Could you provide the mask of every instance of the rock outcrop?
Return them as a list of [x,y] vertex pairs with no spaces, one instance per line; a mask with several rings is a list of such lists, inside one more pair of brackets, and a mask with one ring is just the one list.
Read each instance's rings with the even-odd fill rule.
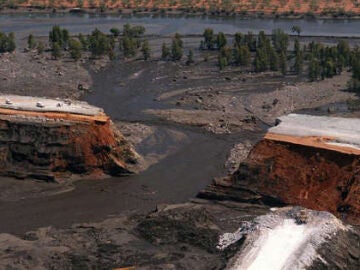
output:
[[0,175],[21,178],[32,178],[61,181],[71,177],[84,175],[101,176],[105,174],[116,175],[131,172],[131,165],[136,163],[137,155],[121,134],[114,126],[108,116],[100,109],[81,102],[77,102],[66,100],[55,100],[16,96],[0,97]]
[[[270,129],[268,134],[253,148],[245,162],[241,163],[237,171],[226,179],[217,180],[199,195],[201,197],[263,203],[271,205],[281,205],[285,204],[298,205],[311,209],[328,211],[348,222],[354,224],[360,224],[360,160],[356,128],[360,126],[356,124],[360,120],[352,119],[327,118],[291,115],[287,118],[282,118],[283,122],[277,127]],[[294,125],[297,120],[299,125]]]

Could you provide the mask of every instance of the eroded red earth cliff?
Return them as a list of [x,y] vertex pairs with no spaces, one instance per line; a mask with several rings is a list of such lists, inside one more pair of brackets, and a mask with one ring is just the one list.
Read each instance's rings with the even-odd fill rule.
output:
[[277,205],[285,204],[298,205],[311,209],[328,211],[350,223],[360,224],[360,159],[358,155],[342,153],[335,151],[285,142],[263,139],[253,148],[245,162],[241,163],[237,171],[226,179],[218,180],[206,190],[200,193],[201,196],[223,199],[231,199],[241,201],[254,201]]
[[68,113],[22,111],[21,110],[1,109],[0,114],[0,174],[4,176],[13,176],[19,178],[31,177],[40,179],[60,181],[71,177],[86,175],[90,176],[117,175],[131,172],[130,166],[135,163],[137,155],[121,134],[114,126],[109,118],[104,114],[91,116]]

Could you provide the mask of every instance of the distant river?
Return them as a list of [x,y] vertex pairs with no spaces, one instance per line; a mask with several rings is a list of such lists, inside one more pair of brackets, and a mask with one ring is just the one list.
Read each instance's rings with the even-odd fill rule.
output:
[[176,32],[183,34],[201,34],[205,28],[210,27],[217,31],[221,31],[228,34],[232,34],[239,31],[244,32],[250,31],[257,32],[263,29],[266,33],[270,33],[274,28],[280,28],[290,33],[292,25],[300,26],[302,30],[302,35],[329,36],[360,36],[360,20],[332,19],[300,19],[296,20],[290,19],[247,19],[232,17],[213,17],[209,16],[203,17],[176,16],[168,17],[163,17],[148,15],[139,16],[109,15],[94,15],[84,14],[80,15],[70,14],[15,14],[13,15],[0,15],[0,31],[11,32],[15,32],[18,38],[26,37],[30,32],[36,35],[47,35],[51,27],[56,24],[69,29],[71,33],[88,33],[96,27],[105,32],[114,27],[121,28],[126,23],[142,25],[146,27],[147,34],[166,35],[170,35]]

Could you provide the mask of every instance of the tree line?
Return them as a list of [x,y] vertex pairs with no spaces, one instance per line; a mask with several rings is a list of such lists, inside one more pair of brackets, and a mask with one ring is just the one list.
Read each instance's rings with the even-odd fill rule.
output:
[[[57,59],[61,57],[64,51],[69,51],[70,56],[77,61],[82,57],[82,52],[90,52],[93,58],[97,58],[106,55],[108,55],[110,59],[114,59],[116,56],[117,47],[124,57],[129,58],[134,57],[138,51],[141,51],[145,60],[150,59],[150,47],[147,40],[143,39],[142,37],[145,32],[145,28],[141,26],[131,26],[128,24],[124,24],[122,31],[117,28],[111,28],[109,34],[104,33],[98,29],[95,29],[88,35],[79,34],[78,36],[71,37],[66,29],[63,29],[58,26],[53,27],[49,34],[49,42],[53,57]],[[27,44],[31,47],[30,43]]]
[[[221,70],[229,66],[243,66],[245,70],[256,72],[273,71],[288,74],[306,75],[310,81],[320,80],[338,75],[345,69],[352,70],[352,78],[349,84],[349,89],[360,91],[360,51],[358,47],[351,48],[346,40],[340,40],[336,46],[330,46],[314,41],[307,44],[301,44],[299,40],[301,29],[291,29],[299,35],[293,39],[293,47],[289,49],[290,41],[290,36],[280,29],[274,29],[270,35],[266,35],[263,30],[256,34],[251,32],[245,33],[236,33],[232,38],[232,42],[229,42],[228,37],[222,32],[216,33],[210,28],[206,28],[203,33],[199,48],[201,52],[206,52],[205,61],[208,57],[208,52],[214,51],[217,55],[217,65]],[[76,36],[71,36],[68,30],[54,25],[48,35],[49,47],[41,41],[37,41],[33,35],[29,35],[27,40],[29,49],[36,49],[40,54],[48,47],[54,59],[59,59],[66,53],[77,62],[84,52],[89,52],[94,59],[106,55],[112,60],[121,55],[125,58],[132,58],[141,54],[143,59],[147,60],[151,58],[151,50],[148,40],[144,38],[145,28],[141,26],[125,24],[122,29],[114,28],[110,29],[109,33],[104,33],[98,29],[94,29],[89,35],[80,34]],[[182,59],[184,54],[184,43],[180,34],[176,33],[172,38],[170,44],[165,43],[161,44],[161,60],[168,61],[178,61]],[[16,47],[14,33],[7,34],[0,32],[0,53],[14,51]],[[194,52],[190,49],[187,54],[186,65],[194,64]]]
[[11,52],[13,52],[16,48],[15,37],[14,33],[12,33],[6,34],[2,32],[0,32],[0,53]]
[[305,70],[310,81],[322,80],[339,74],[346,68],[351,69],[352,73],[352,79],[349,83],[349,88],[354,89],[360,89],[360,51],[359,47],[351,48],[346,40],[340,40],[336,46],[327,46],[319,42],[311,42],[308,44],[301,45],[299,39],[301,28],[291,29],[299,35],[293,39],[293,48],[289,48],[289,35],[280,29],[273,30],[271,35],[266,36],[264,31],[261,31],[256,35],[251,32],[245,34],[241,33],[235,33],[232,44],[229,43],[225,34],[221,32],[215,34],[212,28],[206,28],[203,33],[203,39],[200,43],[200,50],[207,51],[218,51],[218,65],[221,70],[230,65],[246,67],[255,72],[274,71],[278,71],[285,75],[289,73],[299,75],[304,75]]

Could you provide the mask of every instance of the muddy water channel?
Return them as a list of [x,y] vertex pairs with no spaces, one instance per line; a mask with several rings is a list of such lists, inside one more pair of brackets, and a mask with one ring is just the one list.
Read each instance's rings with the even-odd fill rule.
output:
[[[147,114],[143,111],[147,109],[168,108],[177,106],[156,101],[156,96],[167,91],[168,79],[158,83],[149,84],[153,77],[150,68],[154,69],[152,65],[148,67],[142,63],[125,67],[120,63],[96,74],[92,74],[94,81],[93,91],[83,98],[93,105],[101,106],[116,124],[120,121],[140,123],[153,129],[154,133],[136,147],[141,155],[161,156],[161,158],[139,174],[125,177],[111,178],[103,180],[93,179],[84,180],[74,183],[74,188],[56,193],[45,190],[35,197],[21,191],[22,183],[17,186],[10,183],[13,194],[18,195],[0,201],[0,211],[2,218],[0,225],[0,232],[21,233],[44,226],[62,227],[81,222],[100,221],[112,216],[122,214],[146,213],[151,210],[155,209],[157,204],[184,202],[191,198],[195,197],[198,191],[204,188],[216,177],[226,174],[224,166],[227,156],[234,143],[242,139],[252,139],[257,138],[250,132],[242,132],[238,134],[224,135],[215,135],[207,132],[201,128],[177,125]],[[38,183],[31,182],[34,188]]]

